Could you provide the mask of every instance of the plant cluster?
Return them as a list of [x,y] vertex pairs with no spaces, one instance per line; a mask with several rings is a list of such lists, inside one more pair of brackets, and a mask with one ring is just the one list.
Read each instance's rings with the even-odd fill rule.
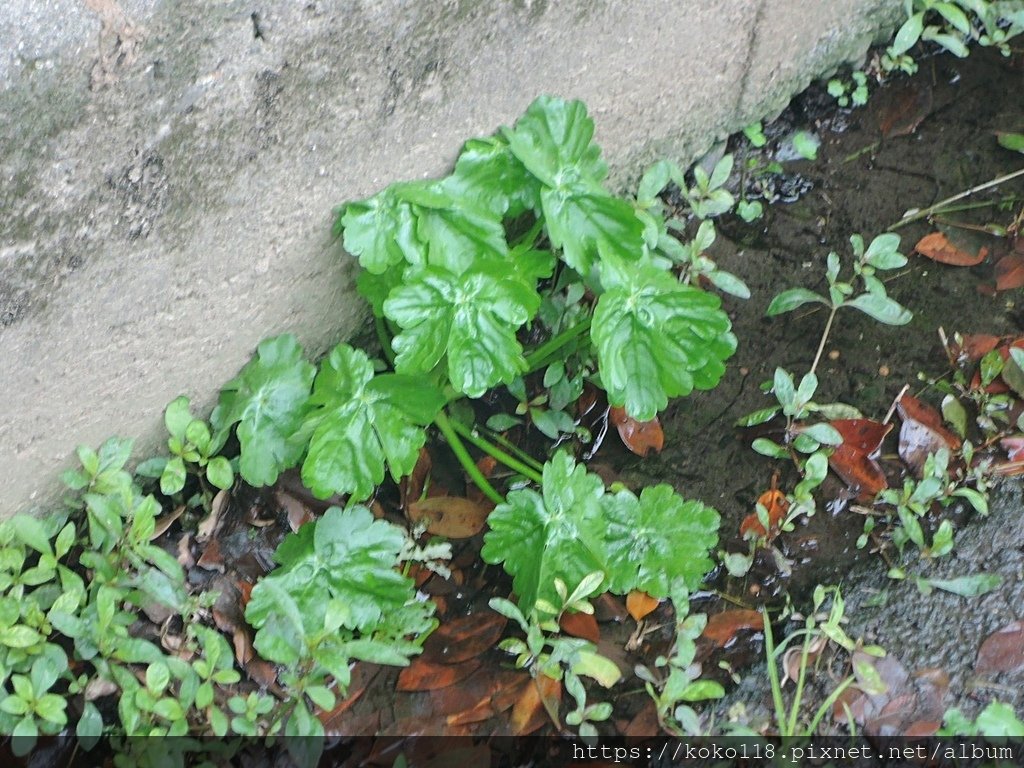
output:
[[[79,449],[81,467],[64,478],[77,493],[65,515],[42,522],[21,516],[0,526],[4,595],[0,604],[0,729],[21,736],[57,732],[73,722],[80,736],[322,736],[318,711],[330,711],[346,690],[353,660],[405,666],[437,623],[432,602],[418,598],[407,569],[412,562],[443,573],[447,544],[417,541],[405,528],[377,518],[363,505],[386,479],[407,477],[435,428],[484,495],[494,502],[482,556],[511,574],[518,603],[494,601],[493,608],[518,622],[526,637],[505,644],[534,675],[563,680],[577,707],[565,719],[589,735],[611,708],[588,702],[583,676],[609,687],[619,672],[590,642],[559,636],[558,619],[566,612],[593,610],[587,599],[602,592],[645,591],[656,598],[676,597],[678,622],[686,620],[686,597],[714,566],[707,553],[717,543],[718,513],[661,485],[635,493],[606,483],[574,460],[569,446],[538,460],[498,433],[526,420],[549,438],[590,439],[572,414],[586,383],[638,421],[652,420],[672,398],[717,385],[737,344],[719,299],[702,285],[746,297],[746,285],[705,256],[715,232],[707,221],[690,243],[678,238],[685,226],[668,218],[659,194],[675,181],[698,217],[719,215],[735,202],[724,188],[732,158],[724,158],[710,175],[696,169],[692,183],[672,164],[658,164],[643,179],[637,199],[614,196],[603,185],[606,170],[583,104],[541,97],[511,129],[466,143],[452,174],[441,180],[397,184],[340,210],[338,231],[363,268],[357,286],[373,309],[386,363],[341,343],[315,366],[290,334],[263,340],[251,361],[224,388],[209,422],[193,417],[187,397],[177,398],[165,410],[169,455],[140,463],[135,478],[126,469],[131,442],[111,439],[98,451]],[[241,680],[225,637],[207,624],[215,594],[191,594],[177,558],[152,542],[161,508],[154,489],[175,509],[207,510],[238,479],[264,487],[295,466],[316,497],[342,496],[348,501],[286,537],[275,553],[276,567],[254,586],[244,611],[257,653],[278,666],[278,696]],[[679,673],[688,676],[687,702],[719,691],[699,689],[684,650],[677,651],[664,687],[673,701]],[[183,627],[180,644],[141,635],[134,618],[138,612]],[[513,471],[506,497],[476,465],[471,445]],[[137,761],[170,764],[142,741],[126,742]],[[518,403],[512,416],[481,406],[483,397]]]

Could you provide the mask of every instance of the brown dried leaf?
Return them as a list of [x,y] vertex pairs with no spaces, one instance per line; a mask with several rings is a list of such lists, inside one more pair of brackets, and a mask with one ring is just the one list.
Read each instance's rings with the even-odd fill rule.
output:
[[979,264],[988,256],[988,249],[983,247],[977,254],[968,253],[959,249],[949,241],[945,234],[936,232],[925,236],[915,245],[915,250],[920,254],[939,263],[954,266],[971,267]]
[[658,606],[660,601],[645,592],[637,590],[631,590],[626,597],[626,608],[632,618],[638,622],[654,611]]
[[896,404],[902,421],[899,438],[899,456],[920,478],[923,466],[928,457],[944,448],[955,453],[961,446],[961,440],[943,425],[941,415],[932,407],[905,392]]
[[653,450],[656,454],[662,450],[664,443],[664,436],[662,428],[657,417],[649,421],[641,422],[628,415],[623,407],[611,407],[609,411],[609,419],[616,428],[624,444],[631,452],[642,457],[646,456]]
[[428,450],[424,447],[420,449],[419,455],[415,466],[411,474],[402,480],[400,484],[401,504],[402,508],[406,509],[409,503],[421,498],[432,468],[432,459]]
[[155,540],[165,533],[173,522],[180,518],[185,510],[185,505],[180,505],[171,512],[158,518],[155,522],[154,530],[150,537],[150,542]]
[[506,618],[492,611],[486,610],[445,622],[428,638],[424,645],[424,650],[421,658],[435,664],[457,664],[475,658],[496,645],[500,638],[507,622]]
[[312,521],[314,518],[309,507],[296,497],[284,490],[278,489],[274,495],[277,505],[284,510],[285,510],[290,528],[293,532],[297,532],[304,523]]
[[746,609],[731,609],[710,616],[701,636],[710,641],[716,646],[722,648],[729,647],[739,633],[746,630],[762,631],[764,626],[762,614],[758,611]]
[[543,675],[539,676],[531,681],[513,707],[509,724],[512,735],[517,736],[527,735],[537,730],[550,721],[549,710],[557,712],[561,701],[562,687],[560,682]]
[[979,675],[990,675],[996,673],[1014,672],[1024,667],[1024,621],[1015,621],[987,637],[980,647],[975,665],[975,673]]
[[1010,290],[1024,286],[1024,255],[1012,253],[1005,256],[995,264],[996,291]]
[[931,84],[919,80],[909,81],[886,94],[885,102],[878,112],[880,130],[884,138],[893,138],[912,134],[932,110],[933,101]]
[[396,690],[403,692],[427,691],[443,688],[458,682],[470,676],[480,667],[481,663],[478,659],[472,659],[459,664],[435,664],[425,660],[421,657],[417,657],[410,665],[402,670],[397,681]]
[[177,547],[177,560],[182,567],[187,570],[195,565],[195,559],[191,551],[192,533],[186,533],[179,539]]
[[988,334],[970,334],[962,336],[962,343],[954,348],[954,354],[958,359],[962,357],[968,362],[977,362],[999,345],[1001,338],[997,336]]
[[562,630],[569,635],[596,643],[600,641],[600,630],[594,615],[580,612],[576,613],[566,613],[561,616],[559,623]]
[[340,697],[336,707],[329,712],[320,712],[318,716],[328,734],[335,733],[347,734],[352,732],[344,729],[341,718],[360,698],[377,675],[381,668],[379,665],[363,662],[359,662],[353,667],[349,684],[345,696]]
[[197,566],[206,570],[217,571],[223,574],[226,570],[224,560],[218,539],[212,539],[207,544],[201,556],[197,562]]
[[428,533],[453,539],[468,538],[474,536],[482,530],[493,505],[476,502],[466,498],[442,496],[415,501],[408,505],[408,516],[414,523],[425,522]]
[[635,738],[656,737],[662,732],[656,709],[652,701],[647,701],[640,710],[626,726],[622,731],[623,736]]
[[228,489],[222,489],[215,495],[211,504],[211,510],[209,515],[199,524],[196,534],[196,540],[200,543],[207,541],[218,528],[222,515],[226,511],[230,498],[230,493]]
[[846,419],[829,422],[842,436],[844,440],[843,444],[836,446],[829,458],[829,467],[861,498],[872,498],[880,491],[887,487],[887,480],[880,466],[871,457],[878,449],[883,439],[892,428],[892,424],[884,424],[866,419]]
[[244,668],[255,655],[251,639],[247,630],[243,627],[239,627],[234,630],[232,640],[236,659],[239,665]]

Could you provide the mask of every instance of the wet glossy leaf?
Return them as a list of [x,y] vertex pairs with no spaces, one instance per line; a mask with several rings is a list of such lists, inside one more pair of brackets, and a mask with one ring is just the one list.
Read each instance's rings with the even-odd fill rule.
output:
[[938,232],[930,234],[919,240],[915,247],[916,251],[926,257],[940,263],[955,266],[971,267],[981,263],[988,256],[988,248],[981,248],[976,254],[968,253],[958,248],[949,241],[945,234]]
[[623,408],[613,407],[609,409],[609,418],[616,428],[625,446],[633,453],[642,457],[647,456],[650,451],[658,453],[662,450],[664,443],[664,435],[659,420],[655,418],[649,421],[638,421],[629,416]]
[[[304,359],[303,351],[294,336],[287,334],[262,341],[255,356],[222,390],[219,403],[211,418],[215,431],[221,432],[238,422],[237,433],[241,449],[239,471],[246,482],[257,486],[273,484],[281,471],[297,464],[305,447],[304,440],[296,437],[304,414],[316,369]],[[227,481],[226,472],[220,472],[217,479]]]
[[320,499],[335,493],[351,493],[356,500],[366,499],[384,479],[386,465],[395,481],[412,471],[425,440],[423,425],[430,423],[443,405],[444,397],[438,389],[422,378],[397,374],[374,375],[373,368],[365,353],[340,343],[321,365],[309,403],[314,409],[306,419],[312,431],[308,453],[302,468],[302,482]]
[[438,496],[414,501],[408,505],[408,517],[415,523],[424,522],[428,533],[453,539],[468,538],[477,534],[484,528],[491,507],[465,498],[445,496]]
[[607,290],[599,299],[594,315],[591,334],[598,353],[599,369],[611,406],[624,406],[626,413],[642,422],[653,419],[667,404],[669,398],[688,394],[695,389],[704,390],[715,386],[725,372],[724,361],[733,354],[737,345],[728,316],[720,309],[721,301],[717,296],[679,283],[669,274],[653,266],[616,264],[606,260],[602,265],[602,282]]
[[384,313],[403,329],[393,341],[396,370],[402,374],[427,374],[445,358],[450,380],[457,390],[473,397],[478,397],[497,384],[510,382],[526,370],[522,347],[516,338],[517,330],[536,314],[541,300],[533,286],[523,280],[504,262],[482,259],[460,275],[438,266],[420,269],[392,291],[384,306]]
[[542,184],[541,203],[549,236],[553,245],[562,249],[565,261],[583,276],[589,274],[600,253],[610,253],[627,260],[639,259],[643,251],[643,225],[628,202],[610,195],[600,186],[608,170],[600,157],[600,148],[592,141],[594,126],[582,102],[542,96],[533,103],[512,129],[504,133],[513,153]]

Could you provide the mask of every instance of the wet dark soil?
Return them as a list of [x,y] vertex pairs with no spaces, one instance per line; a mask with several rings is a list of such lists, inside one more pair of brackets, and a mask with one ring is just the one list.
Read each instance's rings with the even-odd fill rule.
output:
[[[732,427],[737,418],[772,403],[759,387],[779,365],[801,376],[810,367],[826,317],[822,310],[765,318],[764,311],[774,294],[793,286],[824,289],[824,262],[830,249],[849,259],[849,235],[862,232],[866,241],[894,226],[908,209],[921,208],[1023,167],[1024,157],[998,147],[994,133],[1024,127],[1023,75],[1019,62],[980,50],[965,60],[942,56],[923,62],[919,74],[877,91],[864,109],[837,112],[817,87],[800,96],[768,134],[783,137],[793,129],[816,130],[822,141],[817,161],[786,162],[783,174],[769,180],[773,189],[808,190],[794,203],[769,205],[765,219],[749,225],[735,218],[721,221],[714,253],[720,266],[741,276],[751,288],[751,300],[726,299],[741,345],[720,388],[677,402],[662,419],[666,435],[666,451],[643,461],[624,459],[623,477],[630,482],[672,481],[684,494],[715,505],[723,514],[722,537],[728,550],[744,550],[736,540],[738,525],[769,485],[778,463],[754,454]],[[914,573],[955,575],[995,569],[1005,574],[1002,588],[982,598],[963,598],[938,592],[924,598],[912,583],[897,583],[885,578],[886,564],[854,546],[864,521],[841,504],[829,505],[776,543],[794,565],[793,577],[781,580],[770,569],[724,583],[735,600],[753,605],[787,590],[797,605],[806,605],[814,584],[843,584],[853,634],[881,644],[911,671],[933,667],[951,676],[945,706],[961,705],[970,712],[992,697],[1021,706],[1021,680],[977,681],[970,671],[980,643],[994,630],[1024,616],[1019,490],[995,493],[991,517],[973,521],[958,541],[954,556],[910,566]],[[1024,321],[1020,290],[991,295],[993,265],[1007,247],[1004,240],[923,220],[896,229],[908,256],[919,238],[941,226],[968,247],[989,247],[990,258],[973,268],[943,266],[917,255],[886,285],[890,294],[915,313],[909,326],[886,327],[854,311],[840,312],[819,368],[819,402],[844,401],[879,421],[906,383],[917,392],[919,371],[933,379],[948,369],[938,331],[1019,335]],[[1014,203],[949,214],[948,219],[969,224],[1010,223],[1021,208],[1024,184],[1021,178],[969,197],[968,203],[1017,197]],[[719,720],[739,701],[752,712],[770,712],[770,699],[756,636],[743,656],[760,664],[718,711]],[[730,146],[739,163],[749,149],[743,139]],[[822,490],[825,498],[842,497],[841,489],[829,482]]]

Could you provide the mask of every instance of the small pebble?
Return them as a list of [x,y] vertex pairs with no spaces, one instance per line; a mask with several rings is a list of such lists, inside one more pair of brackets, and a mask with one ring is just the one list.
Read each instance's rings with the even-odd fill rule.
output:
[[890,371],[889,366],[883,365],[879,367],[878,372],[880,376],[885,377],[889,376]]
[[828,358],[833,361],[839,359],[841,352],[836,349],[832,349],[828,354]]

